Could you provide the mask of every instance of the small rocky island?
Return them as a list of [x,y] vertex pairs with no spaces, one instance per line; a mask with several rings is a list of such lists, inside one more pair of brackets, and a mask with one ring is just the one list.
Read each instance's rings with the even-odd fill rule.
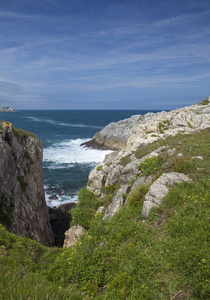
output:
[[16,110],[12,108],[8,107],[0,107],[0,112],[15,112]]

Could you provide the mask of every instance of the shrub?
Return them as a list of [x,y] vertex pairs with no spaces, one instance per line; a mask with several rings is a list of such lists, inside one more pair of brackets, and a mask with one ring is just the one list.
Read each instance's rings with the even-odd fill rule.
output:
[[140,204],[142,204],[143,206],[144,197],[147,193],[149,188],[149,185],[141,185],[137,187],[129,194],[127,201],[127,204],[130,206],[135,207],[139,205]]
[[195,163],[195,162],[190,161],[192,162],[185,160],[187,159],[181,158],[175,158],[172,163],[173,169],[174,172],[185,173],[183,174],[188,174],[193,167],[194,167]]
[[95,215],[95,213],[98,208],[102,203],[101,202],[93,193],[89,191],[85,188],[83,188],[79,191],[78,196],[78,200],[77,204],[75,208],[71,210],[71,214],[73,219],[71,223],[71,226],[76,225],[80,225],[86,229],[88,229],[90,226],[91,221]]
[[208,105],[209,103],[209,97],[205,98],[204,100],[197,104],[202,105]]
[[161,165],[162,165],[163,161],[162,157],[158,156],[153,156],[155,157],[148,158],[138,166],[139,170],[141,170],[143,175],[147,176],[155,172],[160,169]]
[[96,167],[97,172],[98,171],[102,171],[103,169],[102,165],[100,165]]

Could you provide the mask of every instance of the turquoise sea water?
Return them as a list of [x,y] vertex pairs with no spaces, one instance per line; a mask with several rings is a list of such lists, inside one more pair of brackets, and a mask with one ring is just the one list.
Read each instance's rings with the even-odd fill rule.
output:
[[[19,111],[11,113],[0,112],[0,120],[10,121],[16,128],[21,128],[34,133],[42,140],[44,149],[43,168],[43,174],[47,204],[50,206],[56,206],[68,202],[73,202],[77,200],[77,193],[78,189],[86,185],[90,171],[98,164],[103,161],[105,155],[111,151],[87,149],[79,145],[82,143],[91,139],[95,132],[100,130],[111,122],[115,122],[129,117],[136,114],[144,114],[149,111],[103,111],[72,111],[68,110],[64,111],[60,110],[58,111]],[[54,193],[59,198],[53,201],[48,198]]]

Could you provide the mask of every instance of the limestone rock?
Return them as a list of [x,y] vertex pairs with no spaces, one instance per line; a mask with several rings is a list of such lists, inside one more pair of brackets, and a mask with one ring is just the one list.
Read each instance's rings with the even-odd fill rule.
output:
[[135,160],[131,162],[126,166],[125,166],[122,172],[121,181],[122,184],[130,183],[128,182],[131,181],[135,180],[135,178],[139,175],[141,171],[138,168],[138,164],[139,166],[138,160]]
[[105,182],[105,174],[102,170],[98,170],[97,167],[89,174],[88,182],[89,180],[89,183],[87,187],[87,189],[95,194],[95,195],[100,196],[101,194],[101,189],[103,185]]
[[68,248],[75,245],[80,236],[85,232],[84,228],[82,226],[78,225],[76,226],[74,226],[70,228],[70,229],[65,232],[65,238],[63,247]]
[[160,205],[162,201],[163,197],[165,197],[169,191],[170,188],[175,182],[180,183],[183,181],[190,181],[190,179],[185,175],[181,173],[173,172],[169,173],[165,173],[160,176],[150,187],[147,194],[146,194],[145,198],[141,215],[144,218],[146,218],[152,208]]
[[118,164],[115,168],[111,169],[107,176],[105,183],[105,186],[108,187],[108,186],[116,184],[119,180],[120,179],[123,167],[124,166],[119,165]]
[[42,169],[43,147],[41,141],[31,134],[24,131],[14,131],[11,123],[7,122],[0,123],[0,203],[0,223],[6,226],[9,231],[23,237],[27,237],[49,246],[53,245],[53,235],[49,221],[49,217],[45,200],[44,187],[42,175]]
[[133,184],[131,190],[131,192],[135,190],[135,188],[141,185],[147,184],[151,184],[153,180],[153,176],[145,176],[138,178]]
[[[135,116],[125,120],[110,124],[96,134],[95,141],[111,148],[115,148],[119,150],[107,155],[100,167],[96,167],[89,175],[89,180],[88,189],[98,196],[102,194],[102,188],[105,184],[106,188],[119,181],[120,187],[105,215],[108,218],[114,215],[115,211],[118,211],[120,206],[123,202],[122,197],[123,189],[128,186],[132,186],[132,182],[136,186],[143,183],[150,183],[154,180],[152,177],[141,179],[141,172],[138,166],[147,159],[159,155],[167,146],[161,147],[139,159],[135,158],[134,151],[138,148],[153,142],[161,138],[163,139],[169,136],[175,135],[179,133],[190,133],[201,130],[210,126],[210,97],[205,100],[205,105],[197,104],[168,112],[164,111],[155,114],[151,113],[141,116]],[[167,149],[169,155],[174,155],[181,156],[182,154],[176,153],[176,148],[172,149]],[[146,204],[153,206],[153,202]],[[126,155],[128,158],[126,166]]]
[[123,194],[125,194],[129,191],[130,187],[129,185],[125,185],[123,186],[119,189],[114,197],[112,202],[106,211],[104,217],[104,219],[110,219],[114,214],[118,212],[123,203],[124,199],[123,198]]
[[126,148],[127,142],[128,139],[138,126],[140,124],[146,120],[152,118],[154,114],[155,113],[149,113],[145,115],[135,115],[127,119],[122,120],[115,123],[115,122],[110,123],[99,132],[96,133],[92,139],[92,140],[83,144],[89,147],[93,147],[97,148],[106,149],[117,150]]
[[210,97],[207,98],[208,102],[207,105],[196,104],[191,106],[166,112],[155,113],[152,117],[146,120],[135,129],[135,132],[132,133],[128,139],[127,144],[127,149],[131,149],[134,150],[145,145],[154,141],[160,138],[164,138],[175,135],[179,133],[190,133],[198,130],[202,130],[206,128],[210,127]]

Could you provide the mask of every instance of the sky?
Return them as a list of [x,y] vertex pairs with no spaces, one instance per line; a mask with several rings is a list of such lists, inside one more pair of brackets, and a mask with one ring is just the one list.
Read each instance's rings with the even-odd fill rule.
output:
[[132,109],[138,110],[145,109],[157,110],[172,109],[194,104],[210,95],[210,0],[71,0],[0,0],[0,107],[7,106],[17,109]]

